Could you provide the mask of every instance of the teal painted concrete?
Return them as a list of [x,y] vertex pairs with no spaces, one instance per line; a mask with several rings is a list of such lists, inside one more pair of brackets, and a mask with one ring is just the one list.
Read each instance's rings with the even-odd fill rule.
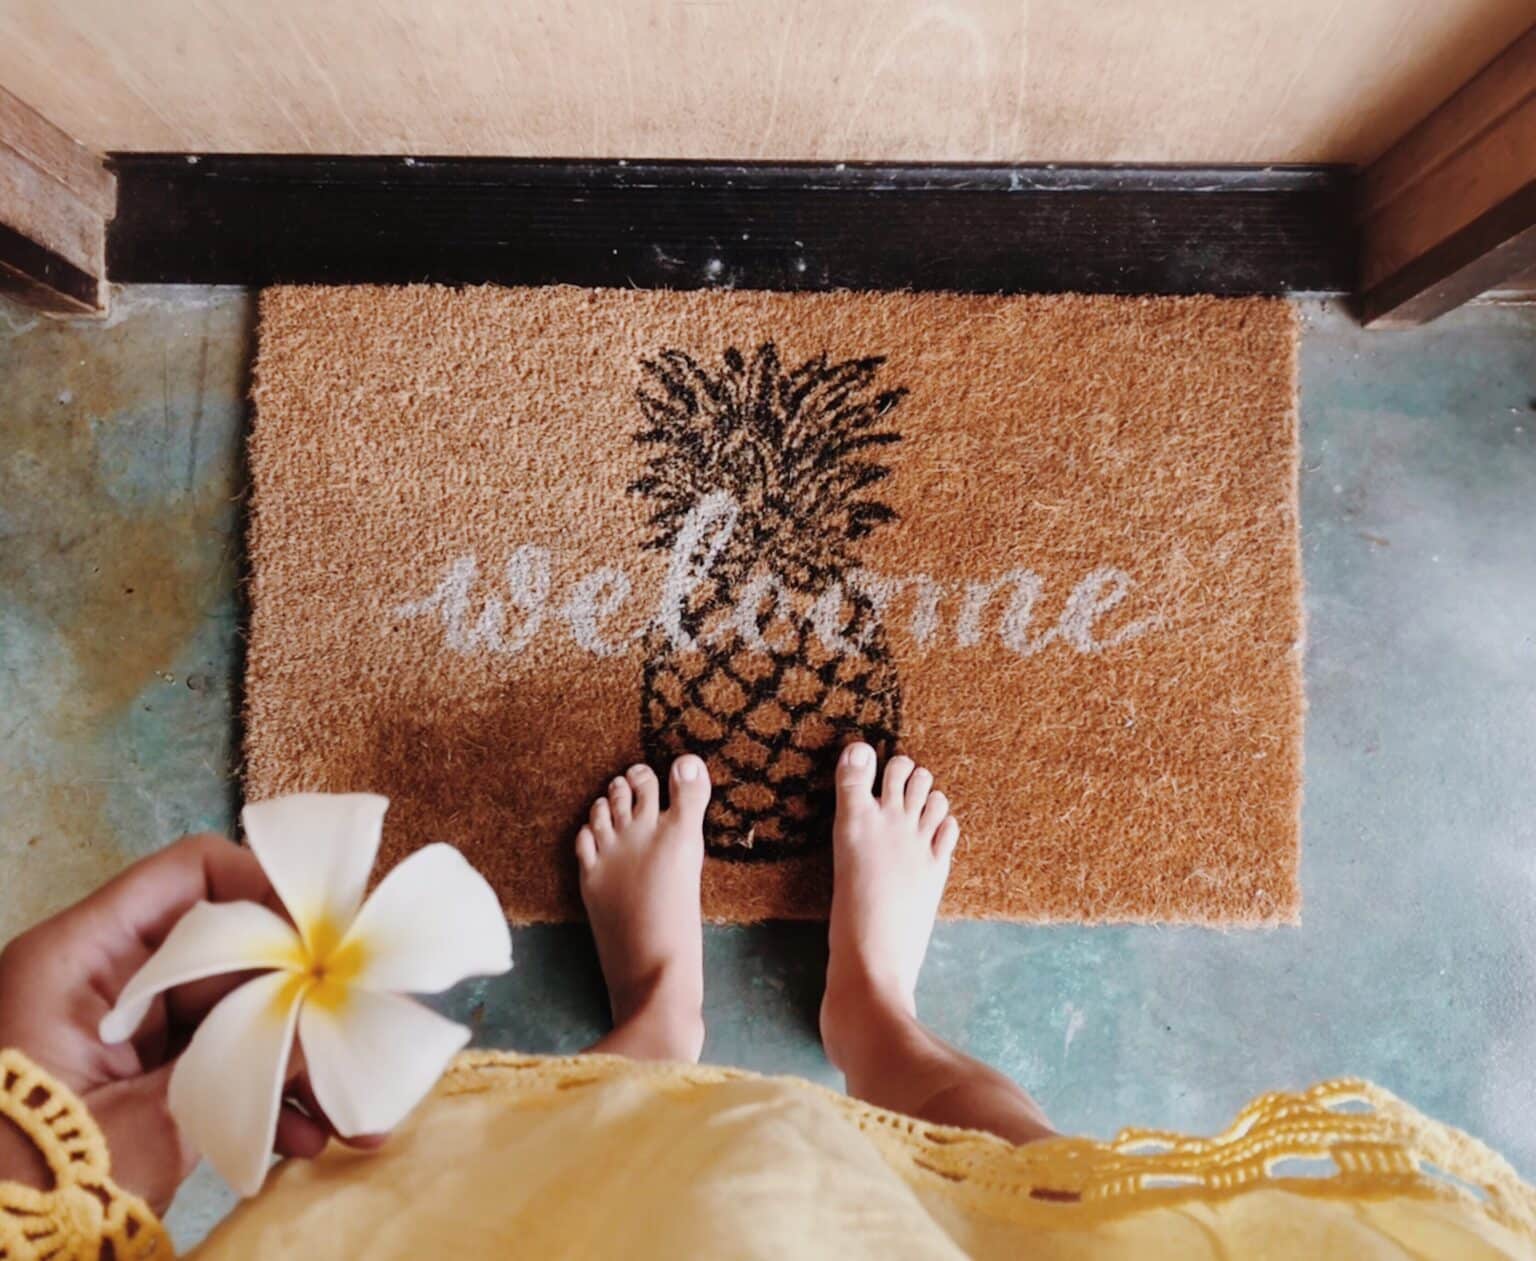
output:
[[[1335,307],[1307,305],[1302,357],[1302,521],[1309,624],[1303,927],[1266,932],[948,924],[939,927],[919,1000],[941,1033],[1017,1077],[1067,1130],[1107,1136],[1124,1123],[1211,1130],[1256,1092],[1342,1074],[1364,1074],[1498,1146],[1527,1177],[1536,1176],[1536,459],[1536,309],[1473,307],[1416,333],[1363,334]],[[81,893],[120,864],[187,829],[231,826],[233,718],[239,664],[238,519],[251,302],[238,290],[134,289],[121,294],[108,325],[52,324],[6,308],[0,319],[0,855],[0,938]],[[708,1060],[835,1081],[814,1037],[825,945],[815,925],[708,931]],[[604,1027],[600,975],[582,928],[520,929],[510,978],[461,987],[443,1005],[476,1025],[478,1043],[537,1051],[577,1051]],[[202,1181],[177,1202],[178,1233],[192,1239],[226,1201]]]
[[0,940],[181,830],[228,826],[233,810],[231,694],[237,646],[241,457],[250,302],[240,293],[144,290],[122,296],[106,323],[57,323],[0,306],[0,859],[4,872]]

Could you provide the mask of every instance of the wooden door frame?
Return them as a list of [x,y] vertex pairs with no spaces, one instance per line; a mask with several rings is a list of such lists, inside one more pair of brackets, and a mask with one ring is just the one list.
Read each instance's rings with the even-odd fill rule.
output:
[[1360,174],[1357,209],[1361,243],[1361,317],[1370,328],[1418,325],[1516,277],[1536,264],[1536,30],[1534,26]]
[[0,291],[45,313],[60,315],[98,315],[106,310],[105,229],[116,207],[115,179],[102,158],[81,146],[24,103],[0,88]]
[[1377,329],[1419,324],[1536,267],[1536,31],[1534,26],[1368,167],[754,163],[188,154],[91,154],[23,103],[0,90],[0,290],[50,314],[103,314],[112,281],[203,284],[471,282],[786,289],[947,289],[955,291],[1356,295],[1362,321]]

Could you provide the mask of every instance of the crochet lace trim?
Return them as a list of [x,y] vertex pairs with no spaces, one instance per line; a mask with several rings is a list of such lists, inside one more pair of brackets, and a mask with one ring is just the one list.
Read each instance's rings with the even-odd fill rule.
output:
[[[1498,1154],[1470,1136],[1428,1119],[1381,1087],[1356,1079],[1337,1079],[1297,1092],[1272,1092],[1250,1102],[1224,1131],[1208,1139],[1128,1127],[1109,1142],[1063,1137],[1016,1146],[988,1133],[934,1125],[875,1107],[800,1080],[795,1085],[829,1102],[878,1146],[887,1161],[909,1181],[991,1217],[1036,1227],[1080,1225],[1145,1208],[1221,1198],[1266,1186],[1327,1199],[1435,1198],[1462,1201],[1507,1228],[1536,1241],[1536,1194]],[[516,1096],[524,1106],[555,1106],[564,1093],[621,1077],[638,1078],[666,1094],[679,1094],[725,1082],[755,1079],[755,1074],[726,1068],[647,1063],[606,1056],[549,1058],[472,1051],[457,1058],[438,1090],[447,1096],[491,1092]]]
[[168,1261],[175,1253],[161,1222],[141,1199],[121,1189],[112,1181],[107,1147],[101,1132],[80,1100],[68,1089],[15,1050],[0,1050],[0,1115],[13,1123],[36,1146],[52,1175],[53,1187],[43,1190],[0,1180],[0,1261],[90,1261],[107,1254],[119,1261]]
[[[1081,1225],[1149,1207],[1224,1197],[1265,1186],[1321,1198],[1358,1200],[1408,1196],[1460,1201],[1526,1238],[1536,1240],[1536,1194],[1501,1157],[1473,1138],[1426,1118],[1379,1086],[1342,1078],[1298,1092],[1275,1092],[1258,1097],[1219,1135],[1197,1138],[1156,1130],[1126,1129],[1109,1142],[1059,1137],[1017,1147],[986,1133],[930,1124],[848,1098],[807,1082],[793,1084],[831,1104],[879,1147],[887,1161],[909,1181],[989,1216],[1033,1227]],[[14,1050],[0,1051],[0,1111],[36,1145],[55,1183],[46,1191],[0,1181],[0,1261],[83,1261],[103,1255],[106,1243],[117,1261],[168,1261],[175,1255],[166,1230],[144,1202],[113,1184],[105,1141],[85,1107],[70,1091]],[[437,1090],[442,1097],[495,1092],[528,1107],[556,1107],[566,1093],[627,1076],[674,1095],[757,1075],[727,1068],[647,1063],[606,1056],[551,1058],[474,1051],[457,1057]],[[1287,1170],[1290,1160],[1325,1164],[1321,1172]]]

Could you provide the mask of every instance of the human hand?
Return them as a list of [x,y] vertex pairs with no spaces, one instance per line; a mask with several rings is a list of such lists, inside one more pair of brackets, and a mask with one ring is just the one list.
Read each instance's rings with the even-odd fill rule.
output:
[[[156,998],[148,1015],[132,1039],[112,1046],[102,1042],[97,1029],[126,983],[158,948],[182,915],[200,901],[254,901],[282,909],[252,852],[212,833],[185,838],[131,867],[90,896],[17,937],[0,952],[0,1048],[17,1048],[82,1098],[108,1140],[114,1180],[162,1214],[197,1159],[171,1117],[166,1094],[174,1061],[207,1011],[248,975],[225,976],[182,986]],[[274,1143],[279,1154],[309,1157],[319,1153],[333,1133],[308,1088],[295,1051]],[[0,1178],[44,1188],[51,1181],[40,1155],[22,1135],[0,1117]]]

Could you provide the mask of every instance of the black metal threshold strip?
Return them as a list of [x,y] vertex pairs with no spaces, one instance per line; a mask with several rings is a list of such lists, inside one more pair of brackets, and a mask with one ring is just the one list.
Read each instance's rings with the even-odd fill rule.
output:
[[108,276],[115,282],[223,284],[427,282],[800,290],[856,289],[1233,295],[1349,292],[1356,276],[1351,171],[1340,167],[1196,167],[817,164],[117,153],[118,211],[108,235]]

